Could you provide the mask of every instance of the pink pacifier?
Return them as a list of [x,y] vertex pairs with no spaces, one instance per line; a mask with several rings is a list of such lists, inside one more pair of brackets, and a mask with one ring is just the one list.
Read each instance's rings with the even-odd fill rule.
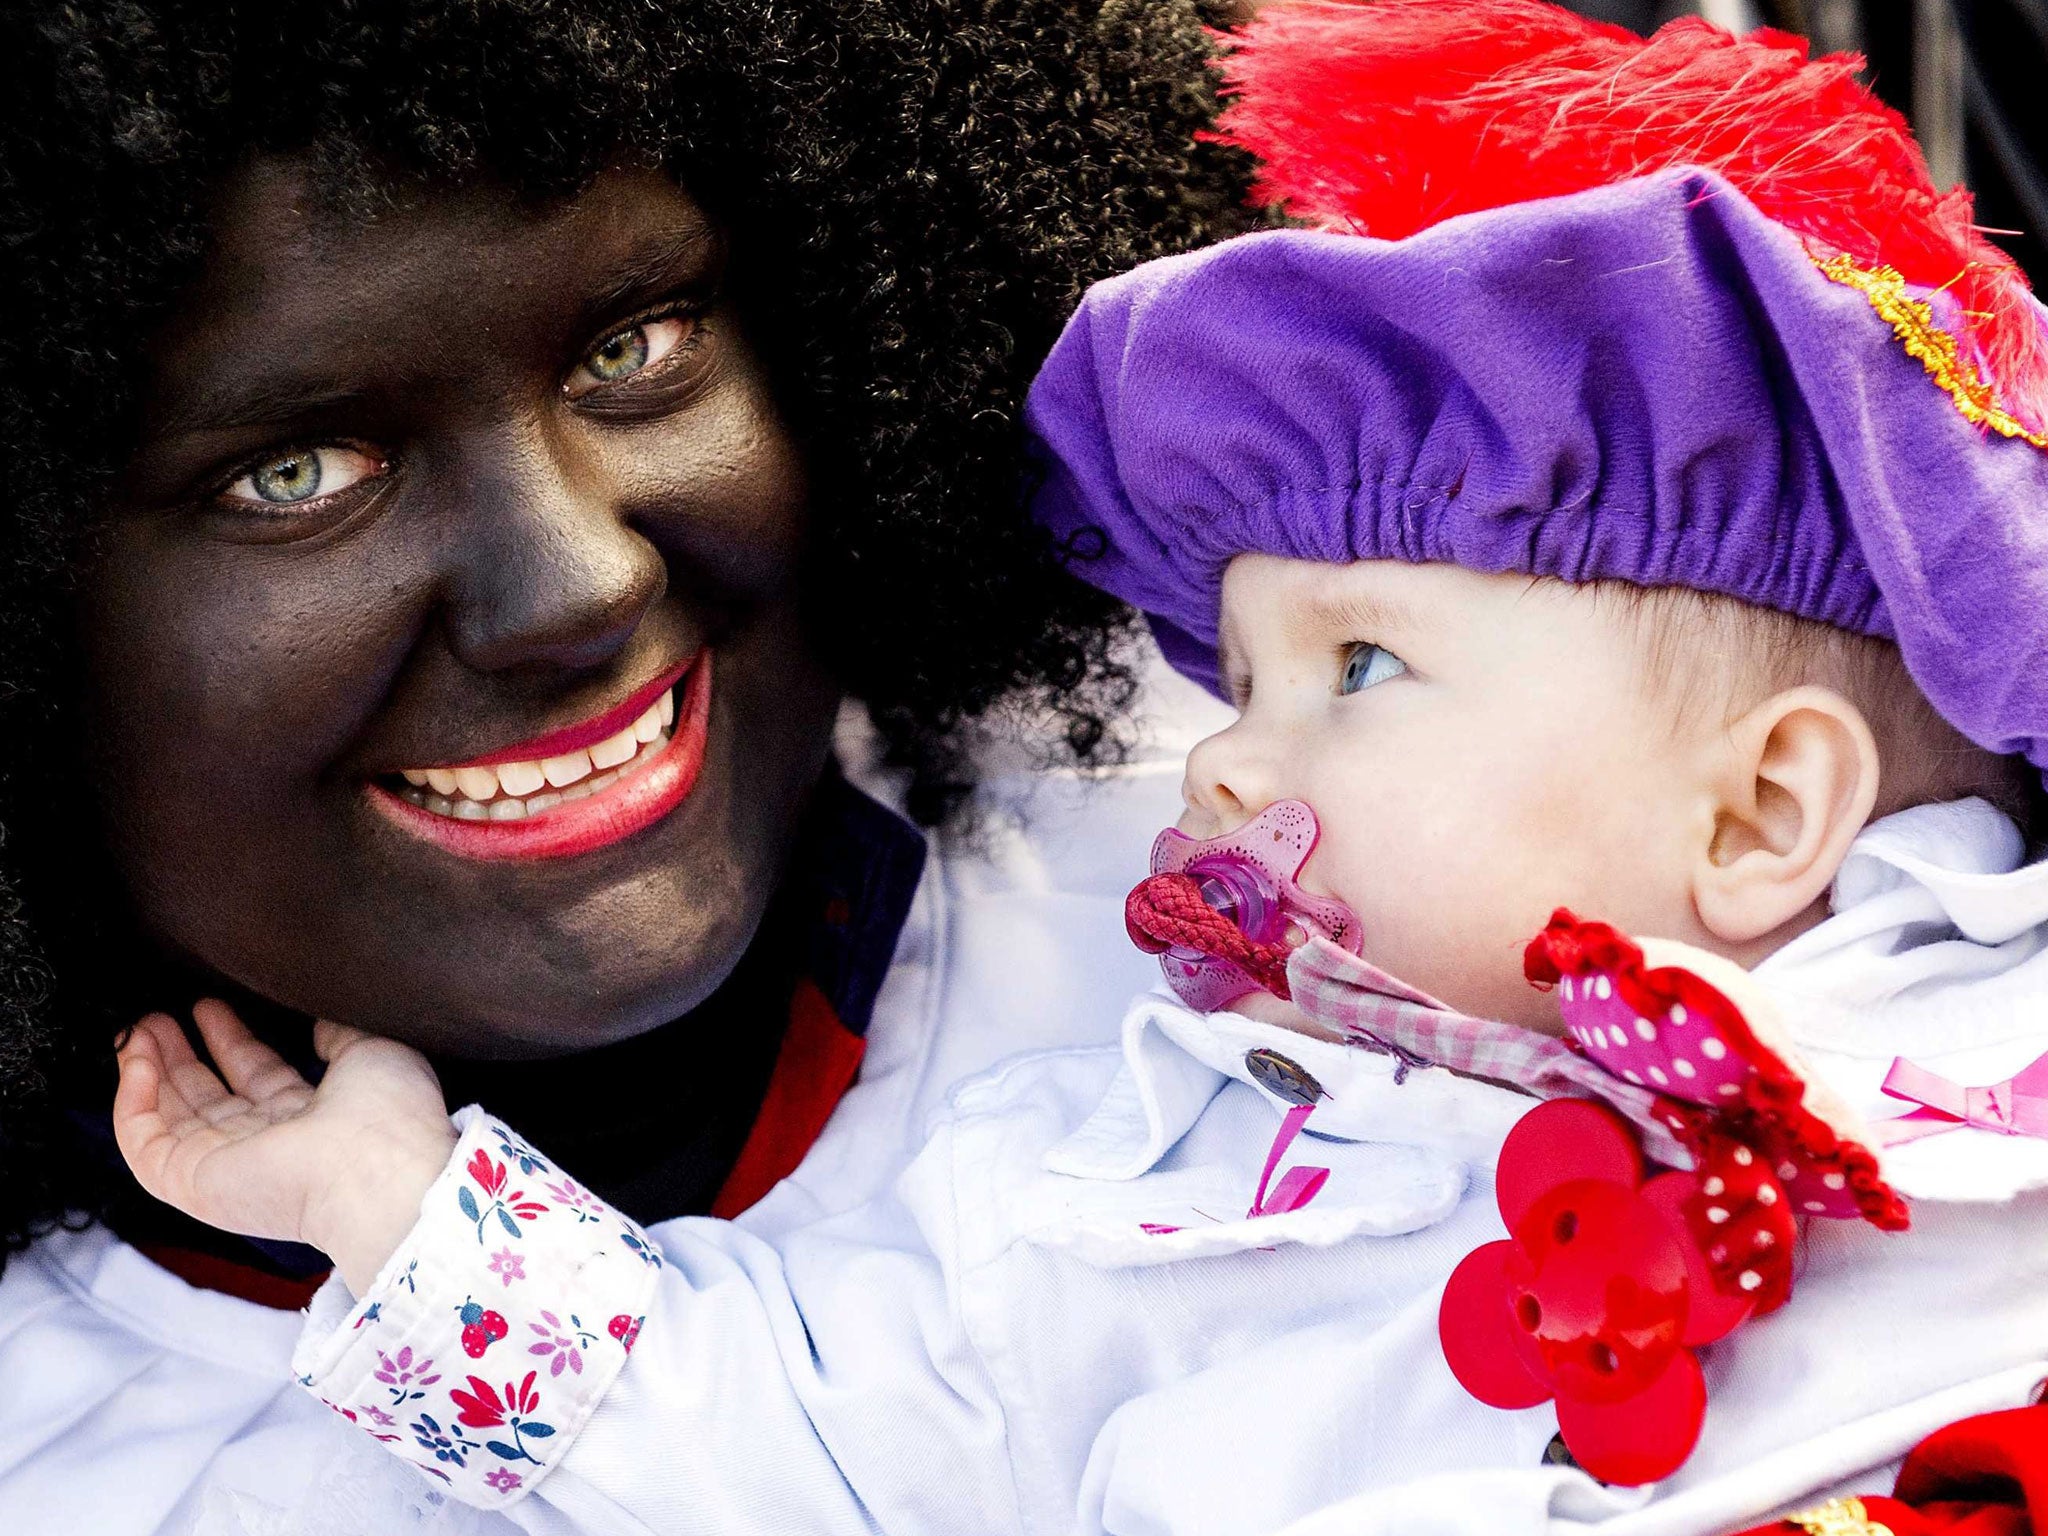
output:
[[1126,898],[1126,928],[1139,948],[1158,955],[1166,982],[1187,1005],[1208,1013],[1261,989],[1287,998],[1286,957],[1310,936],[1323,936],[1354,954],[1360,947],[1357,918],[1344,903],[1304,892],[1295,881],[1320,837],[1319,823],[1306,802],[1278,801],[1226,836],[1200,841],[1171,828],[1162,831],[1151,849],[1151,873]]

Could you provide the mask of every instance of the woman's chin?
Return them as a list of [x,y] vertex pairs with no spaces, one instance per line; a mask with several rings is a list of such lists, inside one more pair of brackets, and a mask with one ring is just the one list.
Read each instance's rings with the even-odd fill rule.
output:
[[[519,958],[488,966],[448,966],[419,979],[418,993],[362,999],[369,1006],[350,1021],[440,1057],[476,1060],[527,1060],[572,1055],[633,1039],[689,1013],[724,984],[747,950],[759,915],[738,900],[719,913],[669,913],[669,922],[657,925],[640,918],[597,919],[592,932],[615,935],[610,942],[582,943],[579,935],[554,934],[554,943],[528,946]],[[443,1012],[421,1004],[436,995],[461,1002]]]
[[336,1018],[447,1058],[491,1060],[556,1058],[629,1040],[686,1014],[717,990],[745,954],[781,875],[794,836],[798,799],[772,813],[764,801],[738,798],[715,760],[689,796],[653,825],[580,857],[534,861],[461,861],[368,813],[384,857],[363,857],[358,843],[346,861],[349,878],[300,889],[284,900],[303,914],[292,941],[238,957],[234,951],[254,916],[238,905],[208,943],[192,947],[248,989],[303,1014]]

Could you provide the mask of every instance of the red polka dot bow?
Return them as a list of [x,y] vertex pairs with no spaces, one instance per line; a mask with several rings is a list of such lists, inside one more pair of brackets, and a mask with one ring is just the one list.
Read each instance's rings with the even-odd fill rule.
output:
[[1707,1403],[1696,1350],[1787,1300],[1800,1215],[1863,1219],[1888,1230],[1906,1226],[1905,1205],[1879,1175],[1876,1157],[1842,1130],[1852,1118],[1808,1091],[1765,1001],[1738,967],[1677,945],[1641,947],[1615,930],[1560,910],[1529,947],[1524,966],[1532,983],[1555,987],[1570,1044],[1616,1080],[1656,1093],[1652,1113],[1693,1157],[1694,1169],[1649,1176],[1635,1129],[1610,1106],[1585,1099],[1556,1099],[1529,1111],[1504,1141],[1495,1184],[1509,1239],[1475,1249],[1452,1274],[1440,1307],[1439,1330],[1448,1365],[1467,1391],[1496,1408],[1525,1408],[1555,1400],[1561,1434],[1578,1465],[1603,1482],[1638,1485],[1675,1472],[1698,1442]]

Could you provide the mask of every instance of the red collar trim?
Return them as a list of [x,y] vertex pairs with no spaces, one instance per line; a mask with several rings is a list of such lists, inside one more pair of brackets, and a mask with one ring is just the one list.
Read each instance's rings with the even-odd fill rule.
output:
[[866,1042],[845,1026],[820,988],[808,979],[799,982],[792,1000],[789,1020],[761,1109],[734,1166],[711,1207],[710,1215],[728,1220],[754,1205],[803,1161],[858,1073]]
[[327,1277],[327,1271],[303,1278],[283,1277],[199,1251],[161,1244],[140,1244],[137,1250],[160,1267],[195,1287],[219,1292],[277,1310],[303,1310]]

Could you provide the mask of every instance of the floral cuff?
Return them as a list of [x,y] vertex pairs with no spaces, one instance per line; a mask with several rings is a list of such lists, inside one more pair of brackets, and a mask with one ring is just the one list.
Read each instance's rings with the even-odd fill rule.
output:
[[467,1504],[490,1509],[517,1501],[563,1457],[627,1360],[655,1288],[663,1257],[645,1232],[524,1144],[502,1123],[472,1105],[454,1116],[459,1139],[449,1163],[423,1198],[419,1220],[360,1301],[334,1278],[315,1297],[292,1363],[300,1384],[399,1456],[445,1482]]

